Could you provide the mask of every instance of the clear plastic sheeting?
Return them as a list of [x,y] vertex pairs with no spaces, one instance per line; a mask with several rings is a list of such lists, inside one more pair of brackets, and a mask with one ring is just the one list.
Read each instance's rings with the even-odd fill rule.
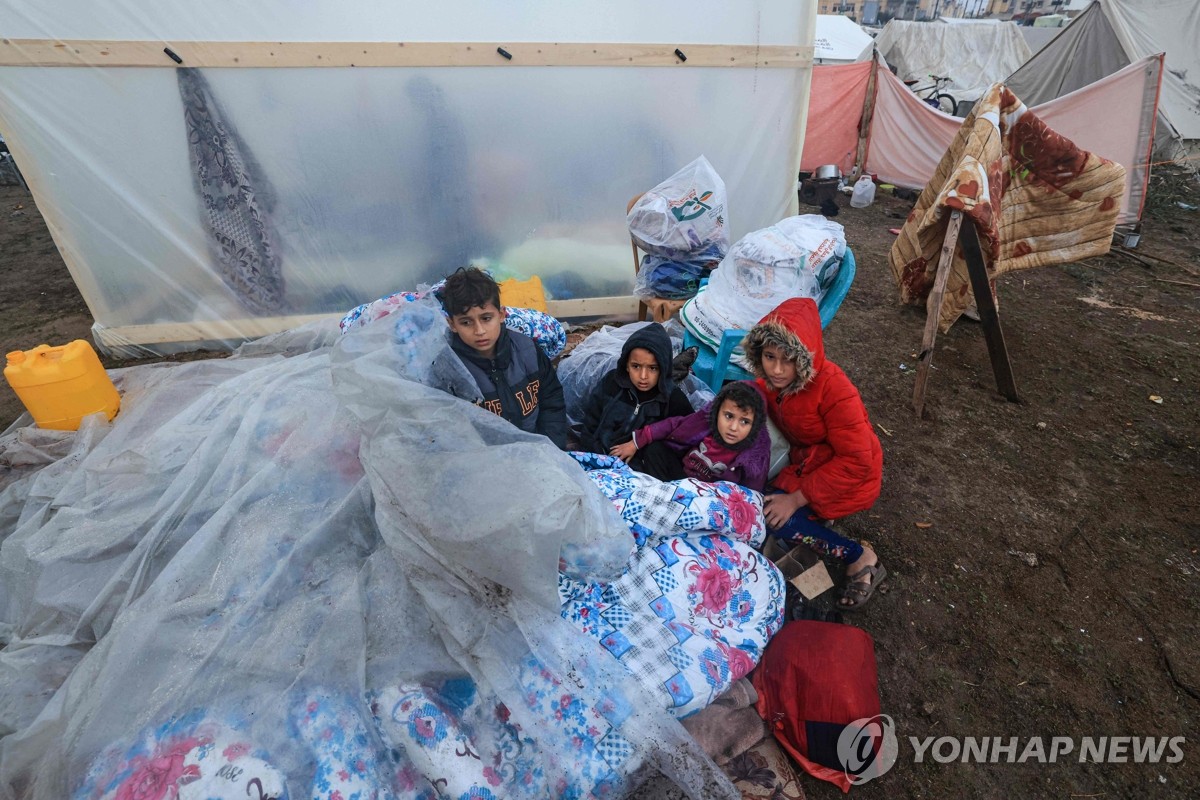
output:
[[623,796],[642,778],[665,774],[693,797],[737,797],[731,786],[663,707],[599,644],[559,617],[558,575],[585,581],[612,581],[624,572],[634,547],[628,528],[575,462],[544,439],[430,387],[470,378],[447,352],[445,322],[433,305],[414,304],[347,337],[320,327],[293,332],[228,359],[130,368],[116,374],[124,405],[112,425],[92,417],[74,437],[37,437],[15,428],[0,437],[0,587],[0,799],[125,798],[135,784],[154,796],[247,797],[426,797],[430,786],[479,797]]
[[539,275],[558,301],[628,295],[633,285],[621,212],[630,197],[702,151],[728,183],[738,234],[783,218],[794,203],[792,174],[801,135],[809,68],[767,67],[522,66],[499,58],[496,67],[195,68],[188,49],[198,42],[555,42],[804,45],[811,41],[812,4],[770,0],[734,5],[705,0],[681,13],[624,0],[589,15],[548,0],[499,7],[481,1],[437,6],[359,0],[348,7],[325,0],[298,16],[281,0],[260,4],[206,3],[203,12],[179,1],[115,9],[72,0],[37,8],[0,1],[8,38],[168,42],[185,60],[179,67],[164,54],[162,67],[0,66],[0,124],[94,318],[97,343],[123,357],[227,345],[437,279],[472,261],[518,277]]

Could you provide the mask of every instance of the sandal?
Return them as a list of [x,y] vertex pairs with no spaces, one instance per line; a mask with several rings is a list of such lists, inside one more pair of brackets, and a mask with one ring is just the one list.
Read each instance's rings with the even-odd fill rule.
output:
[[[839,610],[846,611],[857,610],[864,606],[887,577],[887,570],[880,561],[875,564],[865,567],[857,572],[846,576],[847,582],[842,591],[841,597],[836,606]],[[868,583],[859,579],[867,575],[872,582]],[[849,600],[849,603],[842,603],[841,600]]]

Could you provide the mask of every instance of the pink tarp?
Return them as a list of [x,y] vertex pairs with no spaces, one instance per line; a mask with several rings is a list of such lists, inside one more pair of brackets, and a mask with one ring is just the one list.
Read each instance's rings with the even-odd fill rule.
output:
[[[1069,94],[1030,109],[1051,128],[1082,148],[1126,167],[1126,188],[1121,200],[1118,223],[1135,223],[1140,217],[1145,195],[1162,70],[1162,55],[1144,58],[1109,76]],[[877,70],[876,91],[864,171],[875,174],[881,182],[917,189],[926,186],[946,150],[950,147],[963,120],[941,113],[919,99],[884,67]],[[802,162],[804,170],[825,163],[837,163],[845,173],[851,171],[858,140],[858,129],[871,63],[814,67],[808,125]]]
[[[953,142],[963,120],[937,110],[920,99],[887,69],[881,66],[878,72],[874,115],[868,142],[865,171],[876,175],[879,181],[909,188],[922,188],[928,183],[943,155]],[[814,78],[819,69],[814,68]]]
[[845,174],[854,168],[859,135],[859,126],[873,62],[867,61],[841,65],[821,66],[813,69],[805,143],[800,169],[811,171],[820,165],[837,164]]

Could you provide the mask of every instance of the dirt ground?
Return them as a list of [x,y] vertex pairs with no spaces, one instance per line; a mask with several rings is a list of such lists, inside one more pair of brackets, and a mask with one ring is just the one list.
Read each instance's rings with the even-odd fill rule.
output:
[[[842,522],[843,532],[872,541],[891,574],[889,591],[851,621],[874,637],[884,712],[893,716],[900,739],[899,761],[890,774],[853,791],[864,799],[888,797],[1200,797],[1200,590],[1200,436],[1200,212],[1178,208],[1176,199],[1200,205],[1195,185],[1158,180],[1136,259],[1116,254],[1080,263],[1013,274],[1000,280],[1001,318],[1023,403],[1007,403],[996,391],[981,328],[965,319],[938,340],[924,422],[909,407],[925,312],[900,305],[885,255],[911,204],[886,195],[867,210],[844,208],[838,217],[858,258],[859,276],[837,318],[825,333],[827,352],[859,386],[886,453],[883,493],[873,510]],[[88,337],[91,319],[29,195],[19,188],[0,188],[0,341],[7,350]],[[1076,737],[1188,736],[1181,764],[1080,764],[1077,752],[1054,764],[914,763],[911,736]],[[20,405],[6,388],[0,391],[0,428],[18,416]],[[839,796],[832,786],[805,779],[810,798]]]

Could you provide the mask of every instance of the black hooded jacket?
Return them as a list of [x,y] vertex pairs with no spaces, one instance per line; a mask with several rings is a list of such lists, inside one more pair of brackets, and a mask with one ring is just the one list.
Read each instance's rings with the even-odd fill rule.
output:
[[[589,452],[607,454],[613,446],[630,440],[633,431],[666,418],[691,414],[693,409],[685,393],[671,381],[672,350],[669,336],[660,324],[652,323],[630,335],[624,345],[616,367],[608,372],[593,390],[586,404],[580,440],[580,448]],[[630,381],[627,371],[627,363],[631,350],[641,347],[653,354],[659,365],[659,381],[657,387],[640,394]]]
[[502,327],[493,359],[485,358],[467,345],[456,335],[450,335],[451,347],[474,378],[482,397],[479,404],[527,432],[544,434],[560,449],[566,449],[568,429],[563,391],[554,367],[539,346],[529,337]]

